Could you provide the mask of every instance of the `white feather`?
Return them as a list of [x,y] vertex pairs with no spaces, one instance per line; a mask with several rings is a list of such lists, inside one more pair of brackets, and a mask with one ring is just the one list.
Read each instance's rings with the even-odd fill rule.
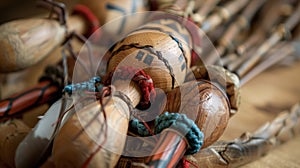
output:
[[[58,119],[61,107],[62,101],[62,99],[60,99],[52,105],[45,114],[42,118],[33,129],[24,139],[19,145],[16,151],[15,160],[16,166],[17,168],[21,168],[36,167],[39,160],[43,157],[43,153],[46,151],[53,136]],[[66,107],[70,107],[72,101],[68,100],[66,100]]]

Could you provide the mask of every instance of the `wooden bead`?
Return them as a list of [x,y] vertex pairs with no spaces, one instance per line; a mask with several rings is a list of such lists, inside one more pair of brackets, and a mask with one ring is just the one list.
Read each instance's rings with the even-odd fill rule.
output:
[[[190,36],[187,30],[180,25],[177,21],[170,19],[160,19],[147,24],[130,34],[124,39],[118,43],[116,45],[113,49],[111,57],[108,64],[108,71],[111,71],[119,66],[131,66],[142,69],[152,78],[155,87],[168,91],[177,86],[183,83],[187,67],[189,68],[191,55],[190,50],[188,46],[191,42]],[[179,33],[176,31],[180,30]]]
[[167,98],[167,103],[165,111],[173,112],[177,112],[186,114],[190,119],[194,120],[197,125],[204,134],[204,143],[203,147],[209,146],[219,138],[223,133],[227,125],[230,113],[230,105],[226,95],[217,87],[211,83],[203,80],[204,81],[193,82],[188,82],[177,88],[168,93]]

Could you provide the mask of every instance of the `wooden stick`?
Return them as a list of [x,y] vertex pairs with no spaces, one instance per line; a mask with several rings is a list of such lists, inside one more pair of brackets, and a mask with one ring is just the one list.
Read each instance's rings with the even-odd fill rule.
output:
[[239,58],[237,54],[233,53],[226,55],[225,57],[221,58],[221,62],[223,66],[226,66],[232,62],[233,62],[237,59]]
[[[44,74],[41,77],[38,83],[30,88],[25,89],[7,98],[0,101],[0,118],[9,119],[12,115],[21,114],[25,110],[34,106],[40,105],[54,101],[60,97],[63,85],[63,80],[64,80],[62,67],[62,63],[61,61],[54,65],[46,67]],[[67,60],[68,62],[68,76],[72,76],[75,63],[74,59],[69,56]]]
[[[218,41],[218,45],[217,50],[220,56],[222,56],[225,52],[229,50],[229,52],[234,50],[234,43],[233,41],[239,32],[244,30],[248,27],[249,29],[250,23],[250,22],[255,14],[261,6],[263,6],[266,1],[267,0],[253,0],[248,4],[244,10],[241,15],[239,15],[235,22],[231,24],[220,40]],[[208,57],[209,59],[207,60],[208,64],[211,64],[215,62],[218,57],[217,55],[213,54]]]
[[170,130],[166,129],[166,130],[162,132],[158,142],[157,143],[156,148],[152,151],[155,151],[155,154],[150,156],[146,161],[149,167],[153,168],[160,167],[175,167],[181,159],[183,156],[185,152],[188,147],[187,143],[183,138],[182,136],[178,135],[178,133],[177,133],[172,130]]
[[[293,35],[294,39],[293,42],[287,41],[289,42],[281,42],[277,44],[268,51],[265,57],[265,59],[248,72],[246,73],[244,77],[241,78],[241,85],[243,85],[260,73],[287,57],[300,55],[299,50],[299,41],[300,33],[295,32]],[[232,55],[235,57],[233,58],[232,59],[232,63],[227,65],[227,68],[231,71],[235,71],[238,66],[242,64],[246,57],[243,60],[243,56],[239,58],[238,59],[236,55]],[[249,53],[247,55],[251,56],[253,54]]]
[[241,10],[242,8],[246,6],[249,1],[250,0],[235,0],[227,3],[224,7],[220,7],[215,13],[210,16],[202,23],[201,28],[205,33],[212,31],[219,25],[224,22],[228,21],[231,17]]
[[265,124],[258,129],[252,134],[247,132],[243,133],[240,137],[234,140],[230,141],[220,141],[192,156],[185,158],[190,161],[199,167],[218,167],[222,168],[233,167],[238,167],[245,164],[249,163],[260,158],[279,145],[284,143],[299,134],[299,130],[300,126],[299,122],[300,112],[300,108],[299,103],[290,108],[292,109],[287,112],[283,112],[279,115],[272,121]]
[[291,13],[293,2],[292,2],[288,0],[284,1],[268,1],[261,11],[259,18],[261,18],[256,25],[257,25],[255,29],[251,35],[245,42],[238,46],[237,45],[236,52],[240,55],[242,55],[252,48],[257,44],[262,42],[267,35],[268,35],[270,30],[272,29],[274,25],[278,24],[278,23],[283,17],[288,16],[291,14]]
[[256,50],[254,47],[252,50],[250,50],[246,53],[240,56],[239,56],[236,54],[235,53],[236,60],[235,60],[227,65],[226,66],[229,71],[234,72],[236,71],[236,69],[254,54]]
[[298,42],[284,42],[284,45],[280,43],[274,46],[277,50],[272,54],[267,55],[265,60],[256,66],[244,76],[241,80],[241,85],[243,85],[253,78],[253,77],[257,75],[268,68],[282,60],[287,57],[293,55],[300,55],[300,43]]
[[212,10],[213,10],[220,1],[221,0],[206,0],[204,4],[202,4],[196,12],[197,18],[198,18],[197,21],[198,22],[201,24]]
[[44,81],[39,83],[35,86],[31,88],[27,89],[19,94],[12,95],[12,96],[6,99],[0,101],[0,118],[6,117],[17,114],[18,113],[26,109],[37,105],[42,104],[53,99],[55,100],[57,95],[56,95],[58,91],[58,86],[54,85],[51,81]]
[[246,73],[248,71],[261,59],[270,48],[276,44],[285,37],[289,36],[290,31],[299,23],[300,19],[300,2],[295,10],[295,11],[288,19],[285,23],[277,27],[276,32],[271,35],[258,49],[256,53],[252,56],[251,55],[250,59],[245,62],[236,72],[240,77],[243,77]]
[[[255,30],[254,35],[251,35],[248,39],[243,45],[238,46],[236,53],[232,54],[229,55],[232,62],[228,62],[224,63],[227,68],[231,71],[235,71],[248,59],[253,55],[253,51],[257,50],[258,49],[254,46],[256,45],[259,49],[259,46],[255,44],[262,40],[269,29],[267,29],[275,23],[276,23],[276,19],[274,20],[275,19],[272,20],[274,14],[278,16],[278,8],[284,8],[284,10],[286,14],[291,12],[286,12],[287,8],[287,7],[291,7],[292,2],[288,1],[283,1],[285,2],[276,2],[275,6],[277,6],[276,8],[269,4],[270,2],[264,7],[263,11],[266,11],[265,17],[263,14],[263,18],[262,21],[266,21],[258,24],[262,26],[258,26]],[[242,52],[238,49],[243,49],[243,51]],[[277,22],[279,17],[274,17],[277,18]],[[225,62],[227,56],[225,58],[224,56]],[[246,44],[248,45],[244,45],[244,44]]]

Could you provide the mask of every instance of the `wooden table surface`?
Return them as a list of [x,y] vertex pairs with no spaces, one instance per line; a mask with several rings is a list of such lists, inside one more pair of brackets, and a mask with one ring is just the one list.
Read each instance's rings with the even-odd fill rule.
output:
[[[241,89],[241,104],[239,112],[231,119],[225,132],[221,139],[230,140],[240,136],[245,131],[253,132],[254,131],[266,122],[274,119],[279,112],[290,109],[292,105],[296,104],[298,101],[300,104],[300,63],[299,61],[289,66],[275,67],[264,72],[246,84]],[[244,166],[246,168],[254,167],[273,168],[279,168],[288,167],[286,168],[300,167],[300,136],[298,135],[297,137],[273,150],[266,156],[254,162]],[[300,135],[300,129],[298,133]]]

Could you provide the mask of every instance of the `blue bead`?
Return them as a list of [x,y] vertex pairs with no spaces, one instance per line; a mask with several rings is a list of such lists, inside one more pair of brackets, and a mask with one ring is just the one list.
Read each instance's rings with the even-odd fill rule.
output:
[[71,93],[72,91],[72,86],[68,85],[66,87],[65,85],[64,91],[68,93]]
[[83,82],[81,85],[81,89],[87,89],[88,85],[86,82]]
[[81,84],[80,83],[76,83],[75,85],[74,83],[74,87],[76,90],[81,89]]
[[101,78],[97,76],[93,77],[90,79],[90,82],[96,83],[100,83],[101,82]]
[[88,90],[95,90],[95,85],[92,83],[88,83]]

